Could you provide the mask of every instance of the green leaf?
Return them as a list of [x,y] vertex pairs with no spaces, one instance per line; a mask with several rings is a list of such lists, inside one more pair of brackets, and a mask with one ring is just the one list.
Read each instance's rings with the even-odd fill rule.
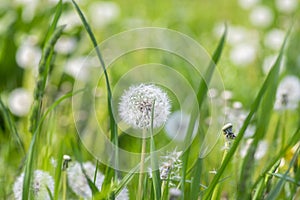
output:
[[[278,69],[279,65],[275,64],[278,62],[276,62],[272,69],[270,71],[265,80],[256,97],[252,105],[251,106],[250,111],[247,116],[233,144],[230,149],[217,173],[214,177],[212,181],[205,192],[204,198],[202,199],[210,199],[213,192],[219,180],[224,172],[235,152],[244,135],[245,131],[250,123],[251,120],[253,116],[257,111],[265,93],[270,85],[273,81],[274,77],[276,78],[278,73]],[[287,37],[286,35],[286,37],[283,46],[281,49],[281,54],[283,53],[283,49],[285,45]]]
[[[207,92],[207,89],[215,69],[215,68],[221,57],[224,46],[227,33],[227,26],[225,26],[225,30],[221,38],[210,62],[204,77],[200,83],[198,92],[197,93],[197,98],[199,109],[200,110],[205,97]],[[181,189],[183,193],[182,197],[180,198],[184,199],[185,186],[186,174],[188,163],[188,159],[190,151],[190,146],[189,148],[190,141],[194,127],[194,124],[198,116],[195,116],[194,112],[192,112],[192,116],[191,116],[189,125],[187,135],[185,139],[185,146],[188,146],[186,151],[185,151],[183,155],[182,174]],[[195,178],[194,177],[192,185],[194,185],[193,191],[197,188],[194,188],[200,184],[200,176]],[[201,166],[200,167],[201,162],[196,161],[196,163],[200,166],[196,166],[197,170],[200,170]],[[192,198],[196,198],[196,193],[192,193]],[[196,170],[195,173],[199,173]]]
[[[106,83],[108,104],[108,110],[110,118],[110,124],[111,138],[110,138],[112,142],[116,147],[115,149],[117,149],[118,145],[118,132],[117,125],[114,118],[112,110],[112,96],[109,79],[108,76],[105,63],[103,59],[95,37],[84,15],[77,4],[74,0],[72,0],[72,2],[84,26],[84,27],[88,34],[96,51],[96,53],[102,67],[104,74]],[[109,189],[111,182],[112,177],[114,177],[114,181],[117,182],[118,177],[113,168],[109,167],[108,167],[105,174],[105,179],[103,182],[102,188],[101,190],[105,191]],[[113,155],[111,159],[114,159],[115,168],[117,168],[118,164],[118,150],[116,150]]]

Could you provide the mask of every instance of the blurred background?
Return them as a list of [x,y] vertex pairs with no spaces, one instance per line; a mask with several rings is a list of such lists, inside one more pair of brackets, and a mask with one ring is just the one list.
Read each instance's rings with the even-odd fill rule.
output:
[[[221,98],[229,101],[229,109],[235,109],[228,118],[233,121],[237,131],[240,125],[238,121],[243,120],[261,84],[277,56],[287,31],[292,27],[292,33],[281,65],[281,76],[292,76],[299,81],[300,73],[300,2],[296,0],[272,0],[268,1],[258,0],[192,0],[188,1],[172,0],[142,0],[138,1],[130,0],[106,1],[78,0],[77,2],[90,23],[99,43],[116,34],[135,28],[148,27],[160,27],[175,30],[189,36],[200,44],[212,55],[224,30],[224,23],[228,25],[228,34],[223,54],[218,66],[219,71],[224,82],[225,91],[210,90],[211,98]],[[28,131],[28,116],[33,99],[33,92],[37,75],[37,68],[42,52],[43,43],[54,13],[57,0],[1,0],[0,7],[0,87],[1,97],[11,112],[17,124],[26,150],[30,142],[30,135]],[[51,77],[48,81],[46,90],[47,96],[45,100],[48,105],[58,97],[72,90],[76,75],[83,61],[93,48],[79,18],[70,1],[64,1],[63,12],[59,21],[60,25],[67,24],[66,29],[56,45],[54,58],[51,67]],[[56,155],[54,148],[61,148],[59,141],[75,140],[74,132],[76,132],[73,122],[70,105],[71,101],[66,101],[49,118],[49,123],[44,127],[49,133],[41,147],[41,154],[45,157],[38,162],[45,169],[50,169],[50,161]],[[23,157],[5,127],[2,116],[0,114],[0,165],[1,185],[5,182],[12,183],[16,175],[20,173],[22,165]],[[218,160],[210,159],[207,171],[217,166]],[[66,142],[65,152],[71,152],[70,144]],[[9,183],[3,190],[6,193],[11,191]],[[298,113],[291,113],[290,117],[295,120]],[[122,61],[122,65],[131,65],[130,61]],[[289,126],[294,126],[298,122],[293,119]],[[111,74],[112,81],[119,74]],[[266,154],[256,156],[260,159]],[[266,148],[266,144],[262,144],[262,149]],[[126,148],[126,143],[120,143]],[[221,159],[221,154],[216,157]]]

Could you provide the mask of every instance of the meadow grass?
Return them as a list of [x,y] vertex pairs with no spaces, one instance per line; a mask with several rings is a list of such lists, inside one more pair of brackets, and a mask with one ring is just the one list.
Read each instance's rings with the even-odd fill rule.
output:
[[[68,177],[68,168],[62,169],[65,153],[71,156],[70,166],[75,162],[79,162],[85,183],[91,192],[92,199],[118,199],[124,190],[128,190],[130,199],[188,199],[192,200],[203,199],[295,199],[299,198],[300,175],[299,164],[299,149],[300,133],[299,116],[294,117],[287,109],[283,114],[277,114],[274,110],[277,89],[281,79],[280,66],[288,47],[288,41],[291,37],[292,29],[288,30],[275,62],[261,85],[256,87],[258,91],[243,123],[232,142],[224,152],[218,149],[218,145],[228,143],[224,136],[211,153],[219,157],[204,156],[205,146],[197,146],[204,137],[208,128],[202,121],[197,122],[198,114],[195,110],[200,109],[201,116],[207,114],[207,96],[211,81],[224,52],[229,28],[224,24],[225,28],[203,76],[196,87],[197,105],[192,105],[194,109],[189,113],[190,119],[187,129],[187,133],[182,145],[185,151],[179,154],[180,166],[178,177],[172,177],[171,173],[176,171],[174,161],[167,170],[167,178],[162,177],[165,162],[161,162],[161,156],[157,153],[161,137],[155,135],[154,121],[155,117],[155,100],[151,105],[151,124],[149,129],[144,129],[145,133],[149,131],[150,139],[143,139],[142,154],[150,151],[150,156],[141,158],[141,162],[127,172],[119,171],[120,159],[119,150],[113,150],[109,161],[112,166],[106,165],[94,157],[81,141],[81,136],[76,134],[56,136],[50,131],[52,123],[55,123],[55,118],[60,118],[59,114],[62,110],[68,112],[67,116],[72,120],[70,104],[73,97],[86,91],[84,89],[65,93],[52,101],[47,98],[48,92],[48,85],[52,77],[54,63],[56,58],[54,48],[58,40],[64,33],[66,25],[58,26],[59,19],[64,11],[64,3],[60,0],[57,5],[55,13],[43,43],[43,49],[34,91],[34,98],[30,115],[25,119],[30,122],[27,134],[31,134],[29,138],[20,135],[19,126],[0,95],[0,113],[11,140],[25,161],[20,166],[24,174],[21,199],[34,199],[35,193],[31,186],[35,180],[34,173],[36,169],[43,168],[51,172],[54,178],[54,191],[48,186],[46,187],[49,199],[74,199],[79,198],[76,191],[72,191]],[[73,5],[91,42],[104,74],[106,104],[104,108],[108,109],[101,114],[105,116],[107,128],[106,136],[116,148],[121,147],[123,130],[119,129],[114,115],[113,100],[113,88],[115,84],[103,57],[91,25],[76,2],[72,0]],[[269,147],[268,159],[263,161],[263,167],[255,157],[255,153],[258,152],[260,142],[267,139],[277,147]],[[238,157],[238,151],[244,146],[246,131],[250,125],[255,125],[255,130],[251,142],[244,158]],[[84,167],[84,163],[91,160],[95,162],[95,170],[90,177],[90,172]],[[12,192],[8,193],[4,187],[1,196],[6,199],[13,196]],[[55,157],[55,166],[51,168],[48,162],[51,154]],[[193,141],[194,128],[196,123],[200,123],[195,141]],[[76,132],[76,128],[59,128],[59,125],[55,125],[55,129]],[[99,188],[97,177],[100,173],[105,174]],[[150,163],[151,169],[149,173],[143,172],[146,163]],[[208,172],[215,167],[215,172],[212,176]],[[176,189],[180,194],[173,194],[171,189]],[[131,147],[138,149],[142,145],[135,145],[138,147]],[[285,121],[285,119],[293,121],[290,123]],[[14,188],[12,183],[9,188]],[[299,114],[299,109],[295,112]],[[53,144],[55,140],[58,144]],[[272,127],[275,122],[276,126]]]

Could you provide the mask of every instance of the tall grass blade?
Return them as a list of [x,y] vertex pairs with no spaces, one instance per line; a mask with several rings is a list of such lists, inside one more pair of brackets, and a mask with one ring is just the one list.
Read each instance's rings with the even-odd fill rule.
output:
[[273,109],[273,107],[275,100],[276,91],[279,80],[279,74],[280,64],[283,57],[284,50],[288,35],[286,37],[279,54],[274,64],[270,73],[270,77],[268,85],[267,84],[268,89],[265,93],[264,97],[262,97],[261,106],[260,112],[258,113],[259,119],[258,119],[256,131],[254,135],[254,139],[244,159],[241,172],[240,179],[238,186],[239,187],[237,197],[240,199],[247,199],[251,197],[251,187],[248,187],[253,184],[251,179],[253,171],[254,165],[254,155],[256,151],[259,141],[265,136],[271,116]]
[[40,132],[40,127],[42,123],[42,120],[40,120],[41,113],[42,99],[46,83],[47,75],[47,70],[44,71],[43,72],[44,68],[49,69],[49,61],[52,57],[52,53],[56,42],[62,33],[65,26],[60,26],[55,30],[48,43],[45,44],[45,49],[42,56],[39,67],[39,79],[36,86],[35,91],[35,100],[31,118],[31,120],[33,127],[31,127],[33,132],[33,136],[30,145],[26,162],[24,177],[22,199],[25,200],[30,199],[29,189],[30,189],[32,175],[33,173],[33,158],[35,157],[36,147],[36,141]]
[[3,117],[3,118],[8,129],[12,136],[12,137],[16,142],[20,148],[22,153],[25,154],[25,150],[23,142],[19,134],[15,124],[14,120],[12,116],[8,110],[8,109],[4,104],[0,96],[0,112],[2,113]]
[[[244,135],[245,131],[247,128],[253,116],[257,111],[262,100],[269,86],[273,82],[274,76],[277,77],[278,69],[279,65],[275,64],[272,69],[271,69],[257,95],[244,122],[234,142],[224,160],[224,161],[211,182],[206,191],[203,199],[210,199],[214,189],[225,170],[226,167],[230,161],[234,154],[237,149],[238,146]],[[286,42],[286,38],[283,45],[284,48]],[[283,51],[283,48],[281,48],[281,55]]]
[[[201,110],[201,107],[207,92],[208,86],[210,82],[216,66],[218,62],[221,57],[222,53],[225,43],[227,32],[227,26],[225,26],[225,29],[223,34],[214,53],[211,61],[210,62],[204,77],[205,78],[201,80],[197,94],[197,99],[199,107],[199,110]],[[183,155],[182,174],[181,189],[184,194],[185,189],[185,185],[186,175],[188,163],[188,159],[190,151],[190,147],[187,147],[187,149],[184,153]],[[194,126],[194,122],[196,122],[197,115],[196,117],[192,112],[192,114],[189,125],[187,135],[185,140],[185,144],[186,146],[190,144],[190,141],[192,134]],[[200,184],[200,176],[198,177],[194,177],[192,185],[196,187]],[[196,171],[201,169],[201,161],[197,162],[198,166],[196,166],[195,173],[199,173]],[[196,197],[197,193],[192,193],[192,198]],[[184,195],[182,195],[181,199],[185,199]],[[196,190],[196,188],[193,188],[193,190]]]
[[267,197],[266,200],[270,200],[277,199],[280,192],[283,186],[287,179],[288,175],[289,172],[297,159],[298,155],[299,157],[299,152],[300,146],[298,146],[297,150],[293,157],[288,169],[287,170],[283,176],[281,176],[281,179],[273,189]]
[[[87,21],[82,12],[77,4],[74,0],[72,0],[72,2],[84,26],[84,27],[88,34],[91,40],[96,51],[97,56],[101,64],[104,73],[106,84],[107,91],[108,109],[110,120],[111,142],[115,145],[116,149],[113,156],[113,160],[115,168],[117,168],[118,164],[118,134],[117,125],[114,118],[112,110],[112,96],[110,84],[107,72],[105,63],[103,59],[95,37]],[[105,179],[102,186],[102,190],[107,190],[110,184],[111,184],[111,180],[112,176],[114,177],[114,181],[117,182],[117,173],[115,173],[114,169],[109,167],[108,166],[108,170],[106,170]]]

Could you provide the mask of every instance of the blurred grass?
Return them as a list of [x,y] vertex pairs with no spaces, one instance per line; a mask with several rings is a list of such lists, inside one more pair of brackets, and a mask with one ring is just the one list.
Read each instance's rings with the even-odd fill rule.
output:
[[[239,68],[231,63],[229,56],[230,52],[230,45],[225,45],[223,51],[224,56],[219,62],[219,71],[224,79],[225,87],[233,92],[233,100],[241,101],[246,109],[253,108],[249,111],[255,118],[250,122],[256,125],[261,124],[257,131],[256,140],[252,145],[257,146],[261,134],[265,134],[264,138],[272,146],[281,132],[276,125],[280,114],[272,112],[271,99],[265,99],[258,115],[254,114],[258,108],[253,106],[253,98],[258,92],[265,78],[261,68],[265,56],[275,52],[263,47],[263,40],[265,33],[273,28],[286,28],[286,22],[293,17],[299,20],[299,15],[292,16],[275,12],[274,2],[263,2],[273,9],[275,17],[273,24],[264,30],[252,26],[248,18],[249,12],[239,8],[237,1],[189,1],[185,2],[177,1],[130,1],[114,1],[119,7],[121,12],[117,19],[104,27],[93,29],[95,40],[102,41],[114,34],[132,27],[147,26],[158,26],[170,28],[187,34],[202,44],[209,52],[213,52],[218,38],[211,35],[217,22],[227,21],[229,25],[238,25],[248,27],[258,33],[262,47],[259,51],[256,60],[247,67]],[[22,171],[24,156],[19,149],[29,152],[30,136],[27,130],[28,118],[13,116],[8,109],[8,97],[11,90],[17,87],[23,87],[32,91],[35,80],[33,69],[24,69],[19,67],[16,61],[16,52],[27,36],[34,36],[38,49],[45,45],[52,35],[51,31],[45,36],[46,30],[50,29],[46,25],[57,8],[53,4],[46,6],[50,2],[43,1],[39,2],[32,19],[28,21],[24,20],[25,5],[16,5],[12,2],[5,1],[0,7],[0,79],[1,102],[0,127],[0,152],[1,158],[0,171],[0,198],[8,198],[12,196],[12,185],[15,178]],[[299,108],[298,111],[286,113],[288,121],[279,122],[285,124],[286,140],[281,150],[274,152],[269,149],[268,155],[258,162],[253,163],[254,167],[249,171],[246,164],[241,172],[240,165],[242,161],[246,163],[247,158],[243,159],[237,154],[246,140],[238,136],[231,158],[227,158],[227,164],[222,165],[217,175],[213,176],[208,172],[219,167],[222,154],[220,150],[223,141],[218,141],[217,145],[207,158],[198,161],[195,169],[188,177],[192,183],[186,183],[187,189],[192,191],[190,196],[195,199],[198,194],[194,191],[201,190],[199,195],[206,195],[212,192],[215,186],[221,183],[230,198],[236,198],[235,185],[245,186],[247,191],[242,195],[248,195],[258,187],[257,199],[261,197],[265,191],[270,191],[268,187],[278,187],[284,182],[294,193],[297,187],[293,187],[291,181],[285,182],[287,169],[281,166],[277,166],[279,160],[284,159],[288,162],[287,154],[299,139],[299,128],[295,129],[299,123]],[[54,50],[52,59],[47,61],[50,70],[43,74],[51,77],[44,77],[42,82],[43,88],[38,90],[44,93],[42,108],[56,104],[51,110],[55,110],[40,131],[48,136],[39,138],[40,143],[35,150],[41,153],[33,159],[37,168],[43,168],[51,171],[55,178],[55,186],[54,199],[60,199],[61,181],[61,172],[60,167],[52,168],[48,158],[56,158],[59,167],[64,153],[73,154],[70,144],[76,140],[75,134],[76,130],[73,124],[70,106],[69,92],[63,101],[57,104],[56,97],[67,93],[65,89],[74,82],[73,77],[65,73],[63,69],[69,59],[83,55],[89,52],[92,46],[87,42],[89,38],[84,33],[84,28],[80,25],[75,28],[66,30],[62,35],[74,38],[78,42],[76,48],[71,54],[61,55]],[[278,78],[288,74],[300,75],[298,58],[299,42],[299,24],[295,23],[285,55],[287,59],[286,69]],[[125,185],[129,187],[130,197],[134,198],[137,179],[131,174],[119,173],[120,177],[124,176],[120,183],[113,183],[117,190],[112,190],[111,184],[108,179],[105,193],[114,192],[118,193]],[[140,140],[124,134],[119,137],[120,146],[132,151],[138,151]],[[187,66],[185,62],[178,59],[169,60],[160,55],[153,54],[148,60],[153,60],[157,59],[169,64],[175,63],[179,66]],[[163,132],[155,136],[154,142],[157,149],[169,141],[163,136]],[[79,5],[87,15],[87,21],[91,20],[93,13],[89,13],[90,1],[85,2],[79,1]],[[188,169],[192,167],[192,161],[198,154],[197,146],[199,142],[195,141],[192,145]],[[130,67],[138,59],[128,56],[128,60],[121,61],[118,66],[123,66],[124,71]],[[66,12],[74,12],[71,3],[65,3],[58,9],[63,9],[62,15]],[[289,170],[289,178],[299,183],[299,170],[294,174]],[[114,72],[109,75],[114,84],[122,73],[120,69],[120,74]],[[243,182],[245,173],[251,173],[252,179],[250,184]],[[83,149],[83,160],[89,160],[93,157]],[[248,117],[239,135],[244,132],[252,117]],[[222,170],[229,170],[230,177],[222,179]],[[271,197],[286,198],[281,190],[280,194],[273,193]],[[136,57],[144,59],[148,52],[139,52]],[[138,19],[142,23],[132,24],[127,22],[133,19]],[[185,77],[192,76],[193,71],[185,71]],[[153,179],[145,188],[152,190]],[[273,90],[268,92],[270,96],[275,95],[275,84]],[[98,170],[105,171],[106,167],[100,164]],[[199,183],[209,187],[207,189],[199,188]],[[280,173],[273,174],[274,167],[278,169]],[[254,147],[248,157],[253,157]],[[114,176],[110,171],[106,177]],[[109,113],[99,113],[104,117]],[[265,128],[266,121],[271,125]],[[38,122],[33,117],[33,124]],[[54,17],[54,23],[59,18]],[[269,117],[264,119],[267,112]],[[220,196],[227,195],[219,192]],[[27,186],[29,179],[27,175]],[[74,193],[68,196],[73,197]],[[69,23],[66,28],[70,27]]]

